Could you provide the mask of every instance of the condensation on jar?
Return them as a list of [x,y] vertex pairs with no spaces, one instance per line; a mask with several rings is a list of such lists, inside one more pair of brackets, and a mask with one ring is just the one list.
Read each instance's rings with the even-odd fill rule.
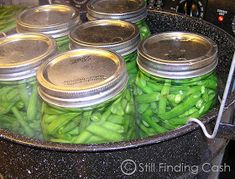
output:
[[64,52],[69,50],[69,40],[68,35],[71,29],[75,27],[77,25],[81,23],[80,17],[78,11],[77,13],[76,9],[70,6],[58,4],[55,4],[51,5],[46,5],[29,8],[25,10],[20,14],[17,17],[17,29],[16,27],[17,32],[39,32],[52,37],[56,40],[59,52]]
[[217,98],[218,81],[215,69],[218,62],[217,55],[218,50],[216,44],[210,39],[204,36],[198,34],[179,32],[167,32],[154,35],[142,42],[141,43],[138,49],[138,57],[137,62],[139,70],[136,80],[136,87],[134,92],[138,115],[138,121],[139,133],[141,137],[149,136],[169,131],[186,124],[189,118],[199,118],[208,112],[215,105]]
[[129,78],[129,84],[134,84],[134,82],[137,72],[136,57],[137,59],[137,47],[140,40],[140,35],[137,26],[129,22],[118,20],[93,20],[95,21],[90,21],[82,24],[76,27],[69,35],[70,39],[70,48],[72,49],[85,48],[83,47],[105,48],[116,52],[122,56],[125,60]]
[[145,20],[147,15],[147,9],[146,2],[143,0],[131,0],[133,1],[125,0],[111,0],[113,1],[107,0],[91,0],[87,5],[87,16],[88,20],[109,19],[122,20],[134,23],[139,27],[141,39],[145,39],[151,35],[151,33],[148,25]]
[[56,53],[56,42],[52,39],[42,34],[34,33],[26,33],[22,34],[9,35],[0,39],[0,128],[7,130],[16,134],[38,139],[42,139],[42,135],[40,123],[41,113],[41,102],[37,92],[36,75],[36,71],[39,67],[41,63]]
[[118,55],[110,51],[99,49],[86,48],[86,49],[73,50],[58,55],[52,58],[46,63],[43,64],[37,74],[37,79],[39,83],[39,93],[44,102],[42,107],[43,115],[41,121],[44,139],[48,141],[63,143],[96,144],[130,140],[136,138],[136,128],[134,116],[134,108],[133,99],[127,86],[128,76],[125,67],[124,60]]

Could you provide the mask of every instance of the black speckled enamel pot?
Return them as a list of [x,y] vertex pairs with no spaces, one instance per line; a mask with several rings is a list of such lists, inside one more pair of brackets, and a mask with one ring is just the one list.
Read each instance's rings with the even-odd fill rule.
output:
[[[218,135],[215,140],[208,140],[196,124],[187,125],[163,135],[155,136],[140,140],[103,145],[67,145],[43,142],[32,140],[11,134],[3,130],[0,130],[0,174],[7,178],[99,178],[115,178],[119,177],[148,178],[155,178],[159,179],[164,178],[205,178],[217,175],[209,169],[205,170],[205,163],[218,164],[220,158],[227,143],[227,140]],[[204,21],[193,18],[162,12],[150,11],[147,19],[150,27],[153,33],[168,31],[187,31],[202,34],[211,38],[218,44],[219,50],[219,60],[218,71],[220,78],[221,86],[221,92],[224,88],[235,46],[235,42],[233,38],[222,30]],[[225,112],[228,114],[223,117],[223,122],[231,122],[231,117],[233,113],[233,105],[235,101],[235,95],[231,93]],[[219,105],[201,119],[207,124],[207,127],[213,129],[213,123],[217,115]],[[234,136],[226,135],[226,124],[219,133],[229,138]],[[181,169],[177,170],[165,167],[169,166],[181,166]],[[130,159],[128,164],[126,160]]]

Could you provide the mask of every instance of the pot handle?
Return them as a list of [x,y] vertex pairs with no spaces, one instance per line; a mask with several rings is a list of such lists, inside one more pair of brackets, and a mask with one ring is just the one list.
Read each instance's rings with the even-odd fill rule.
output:
[[228,128],[229,124],[227,124],[221,123],[221,121],[225,105],[229,92],[229,91],[232,81],[235,68],[235,51],[233,57],[233,58],[229,73],[226,84],[225,89],[223,94],[223,98],[222,98],[220,107],[217,118],[215,126],[213,131],[212,134],[209,134],[204,124],[199,120],[195,118],[190,118],[188,122],[190,123],[191,122],[197,123],[201,128],[205,136],[210,139],[214,139],[216,136],[219,130],[223,128],[228,129],[224,131],[229,131],[233,130],[234,137],[235,139],[235,126],[234,126],[230,124],[230,128],[229,126]]
[[234,124],[226,123],[220,123],[217,135],[218,138],[223,138],[233,140],[235,140],[235,126]]

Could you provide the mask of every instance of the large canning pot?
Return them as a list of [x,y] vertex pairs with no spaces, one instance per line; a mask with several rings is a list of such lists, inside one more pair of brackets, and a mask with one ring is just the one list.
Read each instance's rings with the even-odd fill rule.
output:
[[[102,178],[123,177],[127,176],[143,178],[149,177],[160,178],[202,178],[213,177],[214,171],[209,166],[209,164],[213,165],[218,164],[228,140],[234,138],[234,130],[230,131],[229,136],[226,132],[233,127],[224,124],[220,126],[220,131],[216,139],[210,140],[205,137],[198,125],[193,124],[189,124],[168,133],[128,142],[124,142],[102,145],[68,145],[37,141],[12,134],[4,130],[0,130],[0,174],[7,178],[91,178]],[[219,63],[217,70],[219,75],[220,87],[220,95],[222,95],[235,47],[235,40],[229,35],[222,30],[202,20],[173,14],[164,12],[153,11],[149,11],[147,19],[149,25],[152,33],[156,33],[168,31],[184,31],[193,32],[207,36],[216,42],[218,46]],[[223,119],[223,123],[227,122],[232,123],[233,106],[235,102],[235,95],[230,93],[229,98]],[[201,119],[206,125],[208,129],[213,129],[219,106],[219,104]],[[178,168],[171,168],[178,165]]]

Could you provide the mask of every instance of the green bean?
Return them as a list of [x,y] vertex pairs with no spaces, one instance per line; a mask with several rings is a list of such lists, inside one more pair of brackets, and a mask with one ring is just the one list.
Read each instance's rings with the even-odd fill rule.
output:
[[137,71],[136,66],[136,62],[134,58],[134,61],[131,61],[127,63],[127,69],[128,71],[133,69]]
[[66,37],[57,38],[56,41],[58,46],[58,50],[61,52],[64,52],[69,50],[69,40],[68,36],[64,36]]
[[76,128],[77,130],[78,128],[78,123],[76,121],[72,121],[70,122],[66,125],[60,129],[59,133],[66,133],[71,131]]
[[83,130],[80,134],[75,140],[75,141],[72,142],[75,143],[85,143],[92,135],[93,134],[86,130]]
[[199,109],[195,107],[192,108],[185,112],[181,115],[178,116],[181,117],[185,117],[189,116],[194,113],[198,111],[199,111]]
[[160,93],[162,89],[162,86],[160,85],[155,84],[157,83],[154,84],[148,81],[149,82],[146,82],[148,87],[155,91],[155,92],[159,92]]
[[21,83],[18,87],[19,94],[21,99],[25,105],[26,110],[27,109],[29,104],[29,97],[26,84],[24,82],[22,85]]
[[82,116],[81,121],[79,127],[80,130],[84,130],[88,125],[90,125],[91,120],[91,116],[92,112],[90,111],[85,111]]
[[120,104],[116,103],[113,103],[111,107],[111,112],[114,114],[121,115],[121,116],[125,114],[125,112],[123,108],[122,108]]
[[181,104],[175,107],[170,111],[166,112],[163,114],[159,114],[159,117],[162,119],[167,120],[182,114],[186,111],[191,108],[200,97],[201,95],[197,93],[195,94],[193,94],[188,97],[190,98],[188,98]]
[[12,88],[12,90],[6,94],[7,95],[3,97],[7,97],[3,100],[10,101],[15,100],[13,101],[19,100],[18,91],[16,88]]
[[120,125],[124,124],[124,120],[125,120],[122,116],[116,115],[110,115],[110,116],[107,120],[113,123],[118,124],[122,124]]
[[[116,124],[115,124],[111,122],[105,121],[107,122],[102,123],[102,125],[103,127],[113,131],[115,131],[119,133],[123,133],[124,131],[124,127],[120,125]],[[126,121],[128,121],[127,119]]]
[[101,117],[101,121],[106,121],[109,117],[111,114],[112,113],[111,110],[108,110],[104,112]]
[[145,39],[151,35],[151,34],[150,30],[148,26],[144,20],[140,20],[142,21],[138,21],[136,24],[140,31],[141,40],[144,39]]
[[103,138],[109,141],[121,141],[123,138],[124,137],[120,134],[116,132],[108,130],[108,128],[103,127],[94,123],[93,123],[87,127],[87,131],[89,131],[91,133],[95,134],[95,135]]
[[93,114],[92,113],[91,120],[93,121],[97,121],[101,120],[102,116],[101,113],[97,112]]
[[71,114],[69,115],[60,115],[58,119],[53,121],[48,125],[47,130],[48,133],[51,134],[55,133],[56,131],[57,130],[61,127],[70,122],[73,118],[77,116],[77,114],[71,115]]
[[16,105],[14,104],[17,102],[12,102],[14,103],[5,103],[1,104],[0,109],[0,115],[6,114],[11,111],[12,107]]
[[27,116],[29,120],[35,120],[36,118],[38,105],[37,107],[37,98],[38,100],[37,91],[37,87],[35,86],[34,85],[31,96],[29,100],[29,104],[27,110]]
[[72,130],[68,131],[68,134],[75,136],[79,135],[81,131],[80,132],[79,128],[75,127],[77,128],[75,128]]
[[165,113],[166,111],[167,96],[169,93],[170,87],[170,83],[166,82],[163,87],[161,91],[161,93],[159,103],[158,111],[159,115]]
[[163,133],[167,131],[166,129],[165,129],[161,126],[154,122],[149,116],[145,116],[144,118],[143,116],[143,120],[150,125],[153,130],[158,133]]
[[8,93],[10,93],[8,92],[12,90],[12,87],[5,86],[7,87],[2,87],[0,91],[0,93],[1,97],[7,94]]
[[142,104],[140,105],[139,105],[137,109],[139,112],[139,113],[143,113],[148,109],[149,105],[150,104]]
[[45,113],[43,116],[43,122],[47,124],[48,124],[57,119],[58,117],[58,115],[49,115]]
[[130,127],[133,127],[134,129],[134,127],[131,123],[132,116],[130,116],[126,115],[124,121],[123,128],[124,126],[124,131],[128,131],[130,126],[131,124],[132,126]]
[[196,108],[201,108],[203,104],[204,100],[203,102],[203,99],[199,99],[196,103]]
[[159,125],[160,125],[167,130],[171,130],[175,128],[176,127],[169,122],[170,121],[165,120],[161,120],[160,122],[159,120]]
[[173,120],[169,120],[169,123],[172,125],[183,125],[187,123],[190,118],[198,118],[200,115],[201,114],[197,111],[195,112],[189,116],[188,117],[184,117],[176,118]]
[[133,114],[134,112],[134,105],[130,103],[129,102],[126,106],[125,111],[126,114]]
[[199,111],[199,114],[203,115],[204,114],[214,105],[216,101],[211,99],[212,100],[210,100],[201,107]]
[[148,94],[144,94],[136,96],[135,100],[139,103],[141,104],[142,103],[150,103],[155,101],[159,101],[160,99],[160,93],[152,93]]
[[202,95],[202,98],[205,102],[209,100],[209,95],[207,91]]
[[141,130],[140,132],[140,136],[143,137],[147,136],[151,136],[155,134],[155,132],[150,128],[145,127],[143,124],[140,124],[139,126]]
[[153,93],[154,91],[150,88],[147,86],[146,85],[146,81],[142,79],[141,79],[137,76],[136,80],[136,84],[140,89],[141,87],[141,90],[145,93]]
[[14,108],[13,106],[12,111],[16,118],[24,129],[25,132],[28,136],[32,137],[33,136],[33,132],[28,126],[23,117],[15,106]]

